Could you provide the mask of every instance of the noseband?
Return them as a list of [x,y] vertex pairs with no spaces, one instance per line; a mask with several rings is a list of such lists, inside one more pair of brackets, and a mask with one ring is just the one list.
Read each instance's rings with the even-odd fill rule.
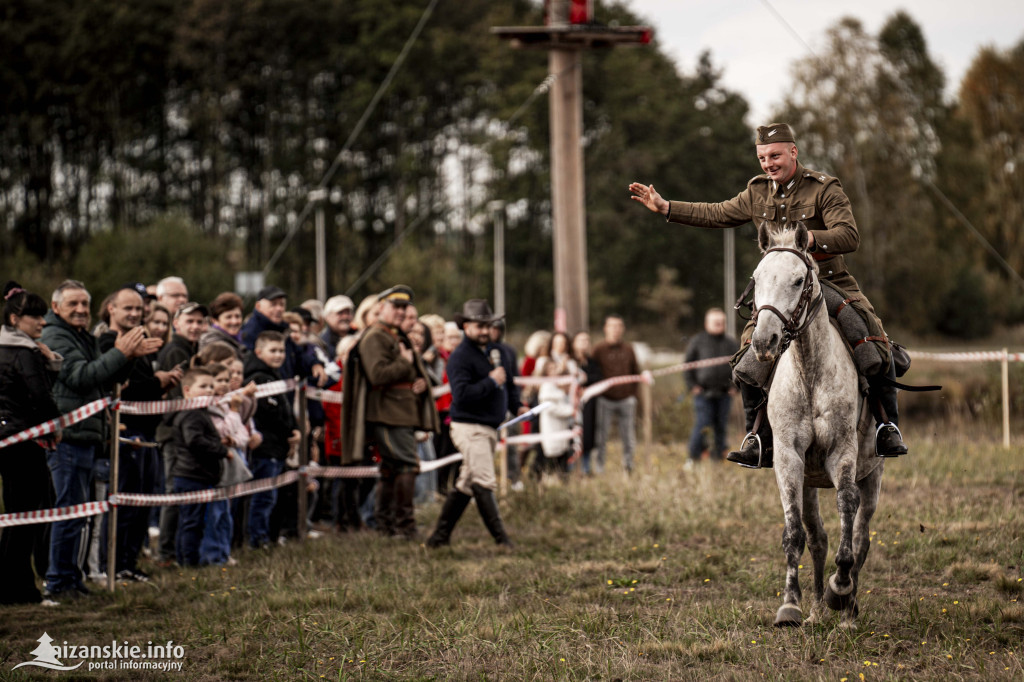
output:
[[[807,268],[807,274],[804,286],[792,314],[788,317],[774,306],[766,305],[755,308],[751,302],[752,318],[755,323],[760,312],[765,309],[777,316],[783,324],[783,336],[780,346],[780,354],[786,350],[792,340],[801,335],[808,327],[822,307],[824,300],[823,292],[819,287],[819,295],[812,303],[811,299],[814,280],[814,274],[812,262],[805,252],[796,249],[785,247],[773,247],[766,250],[764,255],[774,252],[787,252],[798,256],[803,261]],[[752,277],[745,290],[737,301],[735,306],[737,310],[743,306],[755,283]]]

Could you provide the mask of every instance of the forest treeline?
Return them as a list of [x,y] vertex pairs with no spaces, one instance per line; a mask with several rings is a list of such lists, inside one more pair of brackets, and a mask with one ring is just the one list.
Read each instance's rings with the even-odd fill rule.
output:
[[[491,34],[491,26],[541,25],[542,7],[527,0],[440,0],[360,133],[356,126],[429,5],[429,0],[49,0],[4,0],[0,32],[0,269],[45,292],[66,275],[82,278],[99,295],[131,278],[149,282],[180,273],[203,301],[233,285],[233,272],[263,270],[327,173],[328,291],[360,296],[399,280],[416,287],[424,309],[452,313],[467,296],[492,296],[492,220],[499,201],[506,212],[507,294],[509,319],[522,326],[548,326],[553,310],[546,53],[514,49]],[[805,165],[839,176],[852,199],[863,242],[849,264],[889,327],[909,332],[972,338],[1024,321],[1024,185],[1024,41],[1010,51],[981,49],[951,102],[944,99],[945,76],[930,56],[919,25],[905,13],[895,13],[875,36],[848,18],[813,40],[818,52],[792,65],[792,82],[778,115],[794,124]],[[692,73],[680,73],[655,39],[650,46],[588,51],[583,60],[587,225],[592,320],[614,309],[636,324],[661,324],[669,336],[698,325],[704,307],[722,302],[723,254],[721,232],[666,225],[627,201],[628,181],[652,181],[668,197],[714,202],[734,196],[757,171],[747,104],[741,95],[723,87],[713,53],[705,55]],[[315,293],[312,216],[272,266],[267,279],[302,299]],[[750,225],[737,234],[739,290],[758,259]],[[609,26],[641,23],[626,8],[598,1],[594,17]]]

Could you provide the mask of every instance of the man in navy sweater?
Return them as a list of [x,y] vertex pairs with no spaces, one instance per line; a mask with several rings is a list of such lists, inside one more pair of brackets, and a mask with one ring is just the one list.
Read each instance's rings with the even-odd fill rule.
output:
[[509,408],[520,406],[518,389],[511,380],[515,370],[513,361],[490,340],[490,328],[493,322],[503,316],[495,316],[486,300],[474,299],[464,303],[462,314],[455,314],[455,320],[464,331],[464,338],[448,359],[447,372],[452,394],[452,403],[450,413],[452,442],[464,457],[458,480],[446,499],[436,528],[426,544],[432,548],[448,545],[452,531],[471,499],[475,498],[477,506],[485,525],[498,545],[511,548],[512,544],[505,530],[494,494],[496,483],[493,460],[498,438],[497,427],[502,423]]

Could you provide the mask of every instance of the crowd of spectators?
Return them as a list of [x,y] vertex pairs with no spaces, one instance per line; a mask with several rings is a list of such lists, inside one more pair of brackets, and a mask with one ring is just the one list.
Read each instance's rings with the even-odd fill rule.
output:
[[[191,300],[186,282],[171,276],[151,286],[131,281],[102,300],[93,326],[92,294],[82,282],[67,279],[53,291],[49,302],[11,282],[4,289],[4,316],[0,339],[0,439],[119,391],[122,400],[148,402],[181,398],[224,397],[208,408],[172,411],[162,415],[121,415],[119,433],[113,434],[110,413],[98,413],[47,437],[24,441],[0,451],[5,512],[72,506],[109,495],[111,442],[118,437],[118,493],[192,493],[246,480],[271,478],[306,461],[328,466],[381,466],[381,481],[366,477],[312,478],[304,491],[294,484],[226,501],[149,507],[118,507],[115,557],[107,557],[107,515],[6,528],[0,532],[0,603],[56,602],[90,594],[89,580],[149,581],[139,558],[148,557],[147,568],[231,564],[242,547],[265,552],[299,534],[356,533],[370,529],[407,538],[418,538],[412,505],[444,500],[460,478],[459,462],[423,473],[419,465],[457,452],[451,438],[452,396],[447,390],[449,357],[464,343],[462,325],[436,314],[420,314],[400,286],[366,297],[358,306],[343,294],[289,308],[287,292],[272,285],[260,290],[250,311],[240,295],[224,291],[207,304]],[[636,384],[616,385],[578,412],[578,397],[587,386],[606,378],[639,372],[621,317],[606,319],[603,340],[592,347],[588,333],[537,332],[527,341],[523,358],[504,339],[504,319],[495,319],[481,344],[492,344],[508,374],[562,379],[509,392],[520,405],[508,405],[507,416],[544,401],[552,406],[519,432],[558,433],[533,447],[508,447],[509,475],[515,491],[523,489],[523,475],[568,477],[578,451],[585,475],[603,473],[609,420],[616,419],[627,472],[634,466]],[[396,391],[369,390],[366,405],[377,414],[368,420],[365,445],[345,448],[351,429],[337,400],[310,401],[300,410],[296,391],[256,397],[257,386],[299,376],[329,393],[341,391],[353,367]],[[399,387],[419,396],[425,386],[431,417],[406,426],[395,403]],[[383,378],[400,355],[417,370],[401,381]],[[392,440],[409,437],[415,454],[408,458]],[[307,495],[309,516],[298,519],[298,495]],[[565,432],[579,427],[582,449]]]

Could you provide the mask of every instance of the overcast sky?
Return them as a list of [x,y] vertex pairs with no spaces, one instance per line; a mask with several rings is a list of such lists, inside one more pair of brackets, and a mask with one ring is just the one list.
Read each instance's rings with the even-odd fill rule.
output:
[[709,48],[715,66],[722,71],[725,87],[743,95],[751,105],[749,125],[765,124],[773,109],[781,102],[784,89],[792,82],[791,65],[794,61],[810,57],[805,42],[817,53],[825,49],[824,32],[842,17],[853,16],[861,20],[867,33],[875,36],[888,17],[903,9],[922,27],[931,59],[944,71],[947,79],[946,97],[953,98],[967,69],[980,48],[987,45],[1006,50],[1024,40],[1024,0],[973,0],[965,3],[948,0],[811,0],[623,0],[624,4],[653,28],[664,51],[689,75],[694,72],[699,54]]

